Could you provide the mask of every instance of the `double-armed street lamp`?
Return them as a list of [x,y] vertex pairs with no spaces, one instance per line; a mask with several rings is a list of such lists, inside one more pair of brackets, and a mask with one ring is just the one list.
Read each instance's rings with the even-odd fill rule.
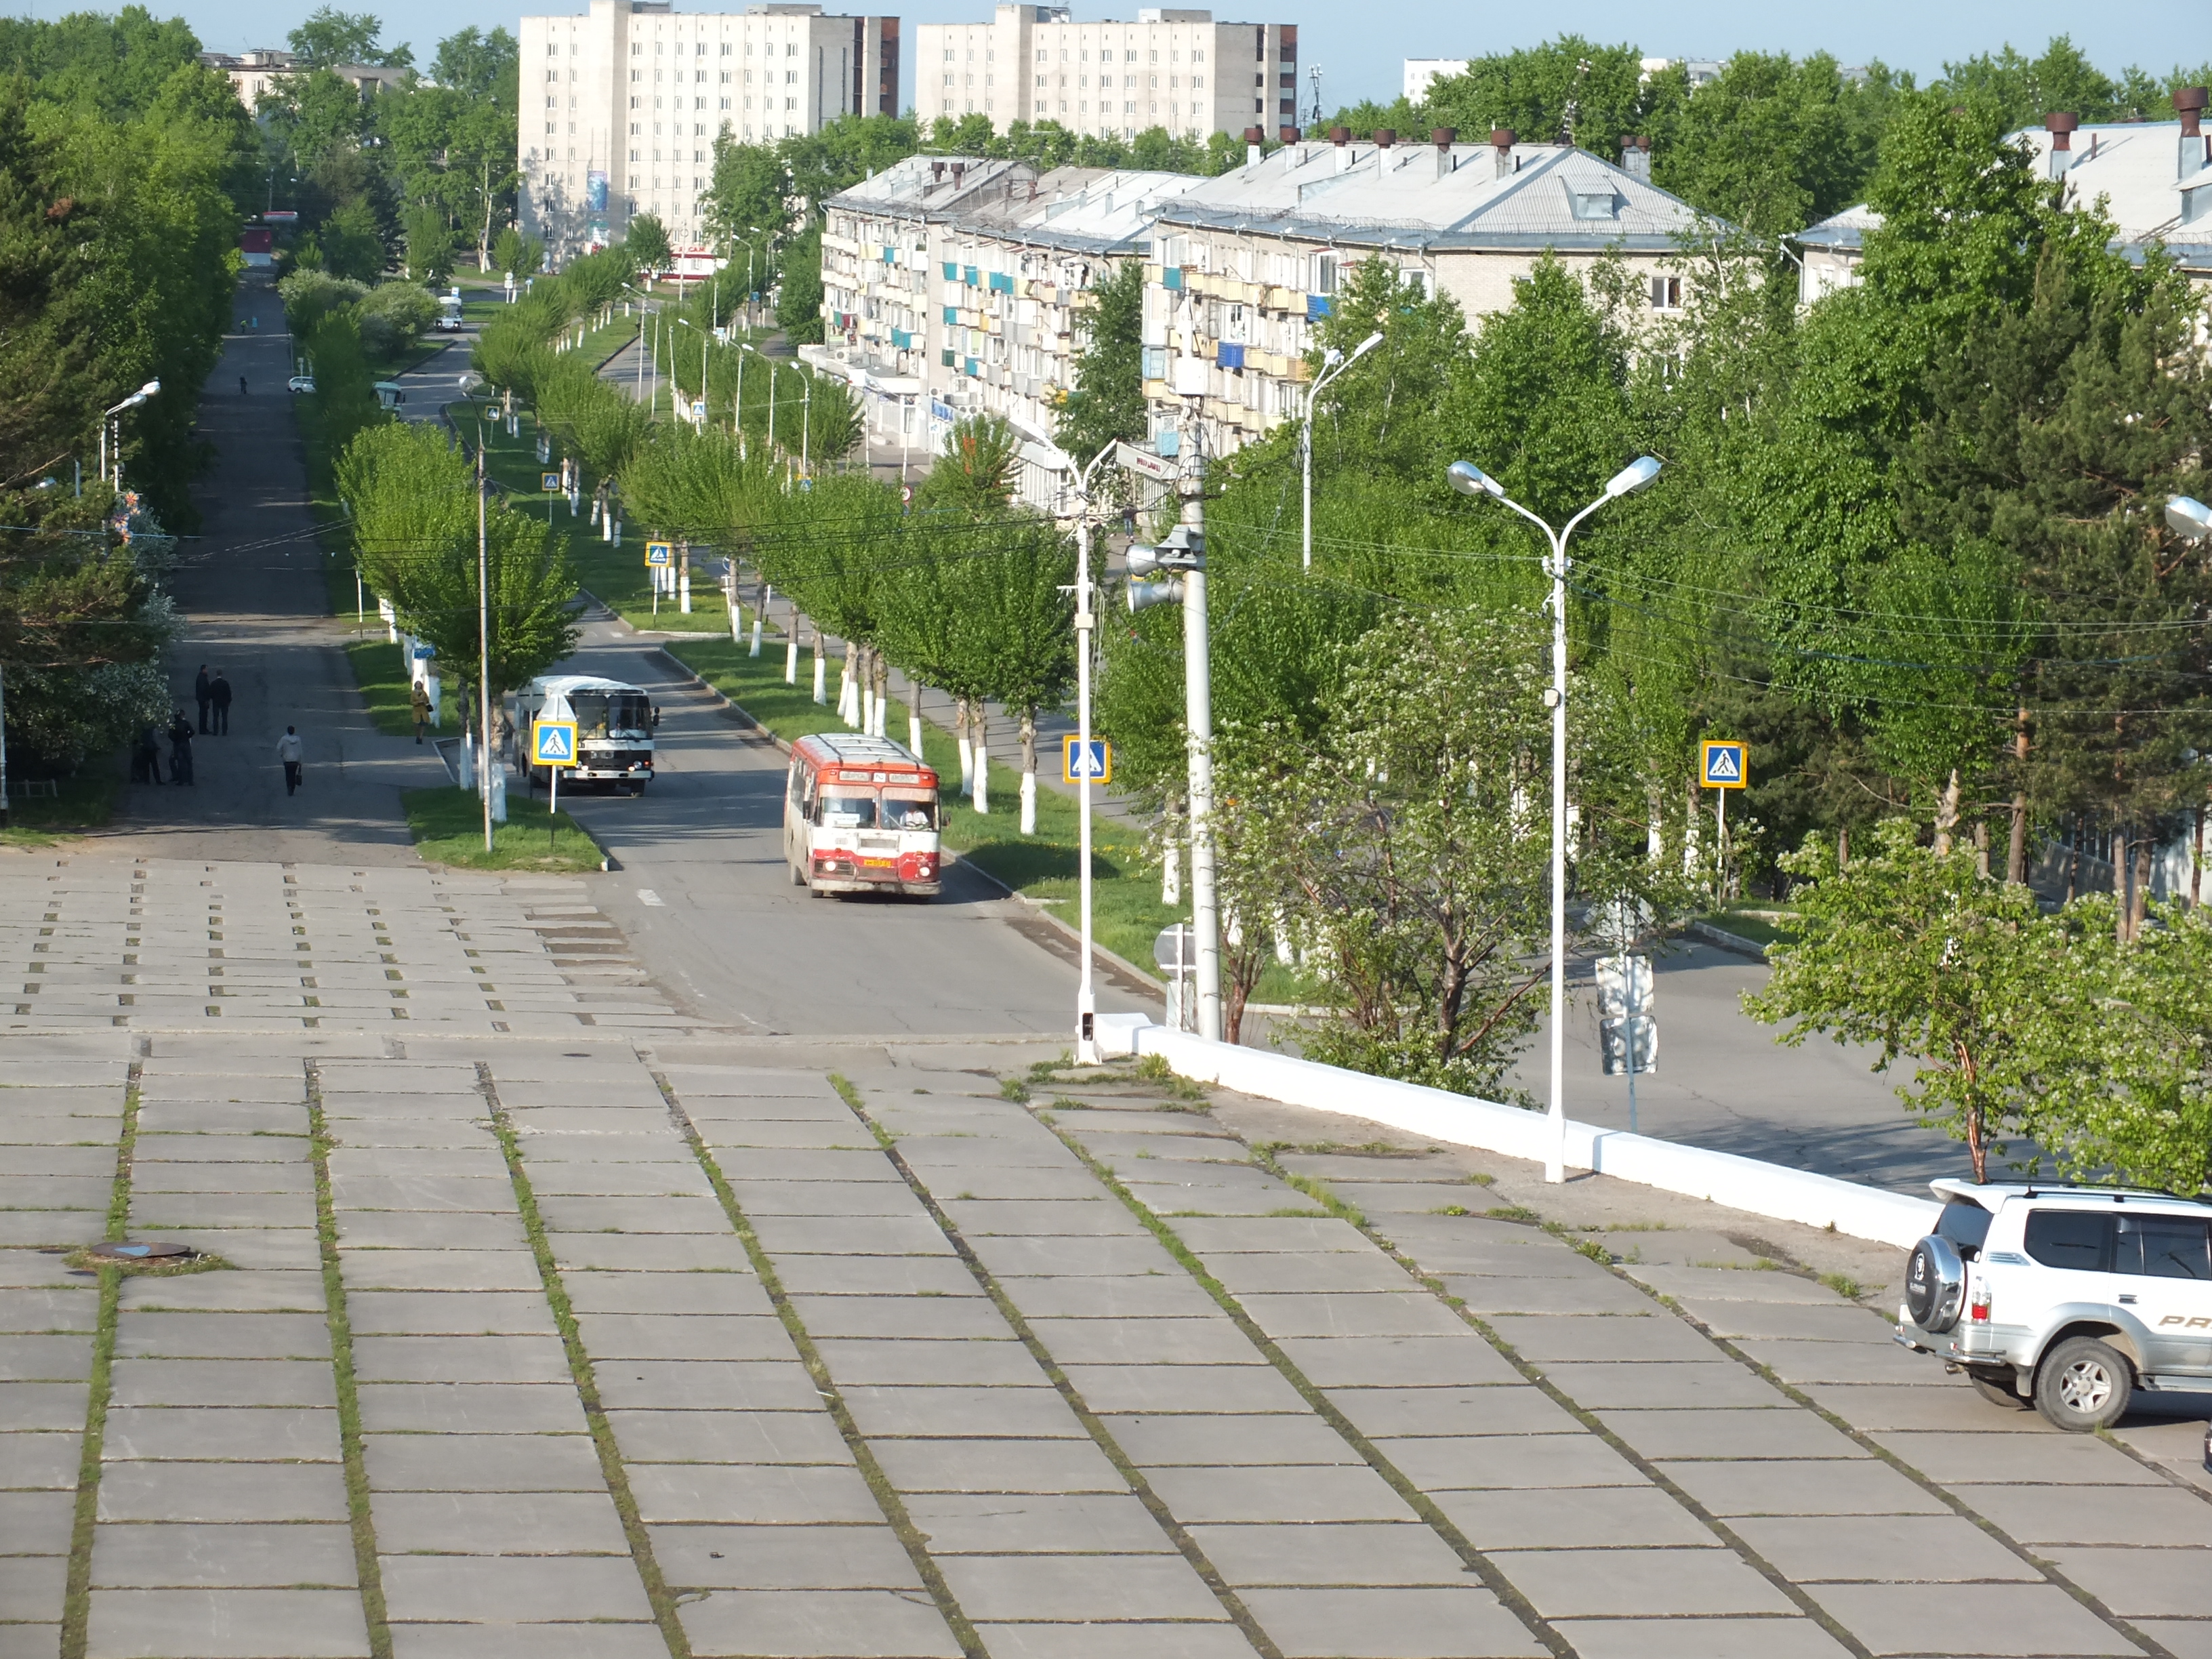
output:
[[1312,553],[1312,518],[1311,503],[1313,420],[1322,392],[1330,381],[1383,342],[1384,335],[1377,330],[1358,344],[1349,355],[1332,347],[1324,356],[1322,368],[1309,392],[1300,439],[1302,483],[1302,568],[1310,571]]
[[2178,496],[2171,499],[2166,509],[2166,518],[2169,527],[2186,540],[2201,541],[2212,537],[2212,507],[2191,497]]
[[1567,668],[1566,585],[1568,540],[1583,521],[1607,503],[1646,487],[1660,475],[1661,462],[1644,455],[1609,480],[1602,495],[1556,531],[1541,517],[1506,495],[1504,486],[1469,460],[1454,461],[1446,473],[1452,488],[1463,495],[1494,499],[1540,528],[1552,550],[1545,566],[1552,581],[1550,600],[1553,624],[1553,682],[1544,698],[1553,714],[1551,867],[1551,996],[1548,1017],[1550,1145],[1547,1155],[1547,1181],[1558,1184],[1565,1180],[1566,1130],[1564,1099],[1564,1019],[1565,954],[1566,722]]
[[[100,476],[119,492],[121,470],[119,417],[122,413],[143,404],[161,391],[161,381],[151,379],[135,392],[104,412],[100,430]],[[111,426],[115,430],[112,449],[109,436]],[[111,453],[113,460],[111,477]]]
[[1101,1059],[1095,1030],[1096,1012],[1092,960],[1091,680],[1094,617],[1091,605],[1091,535],[1092,477],[1098,466],[1115,455],[1115,445],[1103,447],[1079,474],[1075,491],[1078,505],[1078,568],[1075,582],[1075,627],[1078,657],[1078,732],[1079,853],[1080,929],[1076,1055],[1078,1064],[1096,1064]]

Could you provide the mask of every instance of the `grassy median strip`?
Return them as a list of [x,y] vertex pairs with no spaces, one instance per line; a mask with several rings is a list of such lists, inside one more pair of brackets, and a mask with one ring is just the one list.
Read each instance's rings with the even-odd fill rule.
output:
[[358,1582],[372,1659],[392,1659],[392,1646],[373,1520],[371,1492],[367,1472],[347,1301],[338,1251],[328,1158],[331,1145],[324,1113],[319,1073],[312,1060],[307,1064],[308,1110],[316,1206],[316,1225],[331,1344],[343,1473]]
[[678,1613],[678,1603],[661,1571],[634,1495],[596,1383],[596,1376],[536,1202],[514,1128],[500,1099],[489,1063],[477,1062],[478,1085],[489,1108],[494,1132],[507,1166],[520,1217],[561,1340],[607,1487],[656,1622],[673,1659],[690,1659],[689,1641]]
[[1090,1406],[935,1197],[896,1150],[896,1139],[867,1110],[857,1087],[843,1076],[832,1073],[830,1079],[854,1115],[870,1131],[882,1151],[1091,1439],[1120,1474],[1158,1527],[1217,1599],[1227,1616],[1263,1659],[1283,1659],[1280,1649],[1216,1567]]
[[[60,1659],[84,1659],[88,1644],[92,1560],[104,1447],[104,1435],[119,1320],[119,1297],[123,1274],[115,1266],[97,1266],[99,1291],[94,1345],[88,1376],[86,1419],[82,1439],[59,1644]],[[126,1239],[143,1063],[135,1059],[128,1068],[115,1169],[103,1232],[104,1241],[116,1243]]]
[[482,798],[472,790],[446,787],[403,791],[400,802],[422,859],[453,866],[482,870],[569,872],[601,870],[605,854],[586,830],[566,811],[550,815],[524,796],[510,793],[508,822],[494,825],[494,845],[489,854],[484,850]]
[[899,1493],[889,1480],[842,1400],[836,1382],[718,1164],[685,1112],[670,1081],[658,1072],[652,1074],[668,1105],[672,1119],[709,1181],[764,1291],[885,1518],[968,1659],[986,1659],[986,1650],[927,1547],[927,1537],[914,1523]]

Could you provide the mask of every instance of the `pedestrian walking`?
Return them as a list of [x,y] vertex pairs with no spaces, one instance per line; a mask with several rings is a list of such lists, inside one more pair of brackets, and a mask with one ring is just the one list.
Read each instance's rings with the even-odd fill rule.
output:
[[186,720],[183,708],[179,706],[167,732],[171,744],[171,783],[196,786],[191,744],[194,733],[191,722]]
[[193,694],[198,708],[198,729],[200,734],[208,734],[210,731],[209,719],[211,699],[211,683],[207,666],[200,665],[193,684]]
[[241,397],[248,395],[247,379],[245,375],[240,375],[239,380],[240,390]]
[[426,683],[418,678],[413,684],[410,700],[410,705],[416,728],[415,742],[419,745],[422,743],[424,732],[432,717],[432,705]]
[[288,797],[295,793],[301,785],[301,771],[302,744],[297,734],[295,726],[288,725],[285,735],[277,741],[276,756],[283,766]]
[[143,726],[132,744],[131,781],[160,785],[161,781],[159,744],[153,724]]
[[233,695],[231,686],[222,669],[218,666],[209,688],[215,735],[228,735],[229,714]]

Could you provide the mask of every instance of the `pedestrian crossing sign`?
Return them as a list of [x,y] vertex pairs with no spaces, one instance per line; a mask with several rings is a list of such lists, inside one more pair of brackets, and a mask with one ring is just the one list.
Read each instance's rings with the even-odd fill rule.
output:
[[567,768],[577,765],[577,726],[574,721],[538,720],[532,724],[531,737],[532,765],[538,767]]
[[673,550],[672,543],[665,541],[648,541],[646,546],[645,562],[647,567],[665,568],[673,564]]
[[1740,741],[1705,740],[1702,743],[1701,764],[1701,781],[1704,787],[1717,789],[1741,789],[1747,787],[1747,746]]
[[1111,781],[1111,748],[1109,743],[1103,739],[1092,739],[1086,747],[1077,735],[1066,735],[1063,740],[1063,780],[1073,784],[1087,779],[1094,783],[1105,784]]
[[559,471],[548,471],[541,472],[541,486],[543,493],[552,494],[561,493],[562,489],[562,475]]

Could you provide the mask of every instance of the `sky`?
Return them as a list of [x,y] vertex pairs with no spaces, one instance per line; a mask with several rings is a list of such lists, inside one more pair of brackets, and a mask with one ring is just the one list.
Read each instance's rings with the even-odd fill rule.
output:
[[[1323,101],[1330,109],[1368,97],[1387,102],[1401,91],[1404,58],[1466,57],[1537,44],[1566,32],[1605,43],[1633,42],[1650,56],[1723,58],[1739,50],[1830,52],[1846,65],[1877,59],[1928,80],[1946,63],[2010,42],[2033,57],[2051,36],[2063,33],[2107,72],[2136,64],[2154,72],[2212,56],[2204,0],[2132,0],[2083,8],[2075,0],[1866,0],[1847,6],[1773,3],[1773,0],[1579,0],[1540,7],[1473,7],[1462,0],[1384,0],[1364,5],[1334,0],[1273,0],[1265,6],[1241,3],[1213,11],[1217,20],[1297,23],[1302,70],[1322,67]],[[283,36],[314,8],[308,0],[143,0],[158,16],[181,13],[208,48],[229,52],[283,44]],[[465,26],[515,27],[520,11],[494,0],[337,0],[342,9],[371,9],[384,21],[386,42],[410,41],[425,63],[436,40]],[[988,17],[993,0],[908,0],[896,12],[908,25]],[[1134,0],[1074,0],[1078,18],[1133,17]],[[88,0],[34,0],[25,9],[48,18],[88,7]],[[676,0],[678,11],[742,11],[744,0]],[[536,0],[532,9],[563,14],[587,10],[588,0]],[[852,0],[826,0],[825,12],[858,10]],[[1300,108],[1310,100],[1310,82],[1301,74]],[[911,64],[902,100],[912,102]],[[113,0],[88,0],[105,10]]]

